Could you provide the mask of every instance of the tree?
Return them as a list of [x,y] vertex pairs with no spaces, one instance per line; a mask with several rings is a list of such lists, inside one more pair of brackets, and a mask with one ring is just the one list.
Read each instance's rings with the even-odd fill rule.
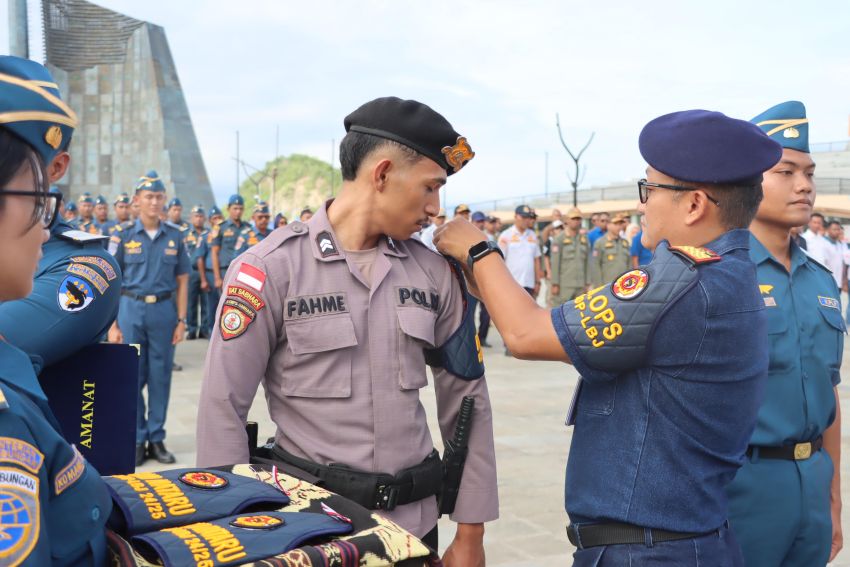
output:
[[565,142],[559,122],[559,116],[556,112],[556,125],[561,143],[564,148],[574,163],[575,170],[574,175],[568,175],[573,188],[573,206],[577,208],[577,190],[578,186],[582,181],[586,172],[586,167],[580,171],[580,159],[591,143],[596,133],[592,132],[589,139],[582,149],[576,155],[572,152]]

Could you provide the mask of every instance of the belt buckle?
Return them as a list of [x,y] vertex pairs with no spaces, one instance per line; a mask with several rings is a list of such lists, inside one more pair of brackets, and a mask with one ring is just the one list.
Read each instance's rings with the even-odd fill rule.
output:
[[810,458],[812,453],[812,442],[797,443],[794,448],[794,460],[804,460]]
[[157,296],[155,295],[145,295],[144,298],[144,302],[147,304],[155,304],[157,301]]
[[387,511],[391,511],[395,509],[399,493],[399,488],[394,485],[379,485],[377,493],[377,508]]

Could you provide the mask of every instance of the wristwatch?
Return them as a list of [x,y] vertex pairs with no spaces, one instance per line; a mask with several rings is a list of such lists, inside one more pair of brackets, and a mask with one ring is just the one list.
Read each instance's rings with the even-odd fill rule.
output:
[[472,270],[475,262],[493,252],[497,252],[504,260],[504,255],[502,251],[495,242],[487,240],[478,243],[470,247],[467,259],[467,263],[470,270]]
[[178,318],[177,322],[178,324],[180,323],[187,324],[187,320],[184,316],[183,318]]

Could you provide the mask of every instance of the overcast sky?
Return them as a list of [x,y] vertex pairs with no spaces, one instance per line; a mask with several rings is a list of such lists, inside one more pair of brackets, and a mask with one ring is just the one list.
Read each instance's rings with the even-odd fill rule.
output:
[[[587,168],[584,187],[638,178],[645,166],[636,147],[641,126],[659,114],[691,108],[705,108],[748,119],[775,103],[797,98],[807,105],[812,142],[847,140],[850,121],[850,2],[843,0],[808,2],[783,0],[683,2],[609,0],[605,2],[569,1],[403,1],[161,0],[100,0],[100,5],[165,27],[212,185],[221,202],[235,187],[235,131],[240,130],[242,159],[259,167],[274,156],[276,126],[280,127],[280,154],[305,153],[329,161],[332,139],[341,140],[344,116],[365,101],[386,94],[421,100],[445,115],[476,151],[476,158],[447,184],[449,204],[544,192],[545,152],[549,152],[549,191],[567,189],[569,160],[559,143],[554,119],[557,111],[570,147],[579,148],[595,130],[596,137],[584,157]],[[0,23],[0,48],[8,52],[8,29]],[[0,17],[7,23],[6,2],[1,2]]]

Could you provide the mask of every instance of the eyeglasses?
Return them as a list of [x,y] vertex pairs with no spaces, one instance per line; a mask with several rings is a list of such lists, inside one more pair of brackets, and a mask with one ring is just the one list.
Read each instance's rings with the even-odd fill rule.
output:
[[663,184],[649,182],[644,178],[637,182],[639,193],[639,199],[642,204],[646,204],[648,197],[648,189],[660,188],[678,191],[687,191],[702,190],[708,199],[717,206],[720,207],[720,202],[698,187],[689,187],[677,185]]
[[52,227],[58,215],[60,204],[62,200],[62,194],[42,191],[28,191],[0,189],[0,194],[20,196],[27,196],[35,198],[35,209],[33,213],[33,219],[36,223],[39,219],[47,230]]

